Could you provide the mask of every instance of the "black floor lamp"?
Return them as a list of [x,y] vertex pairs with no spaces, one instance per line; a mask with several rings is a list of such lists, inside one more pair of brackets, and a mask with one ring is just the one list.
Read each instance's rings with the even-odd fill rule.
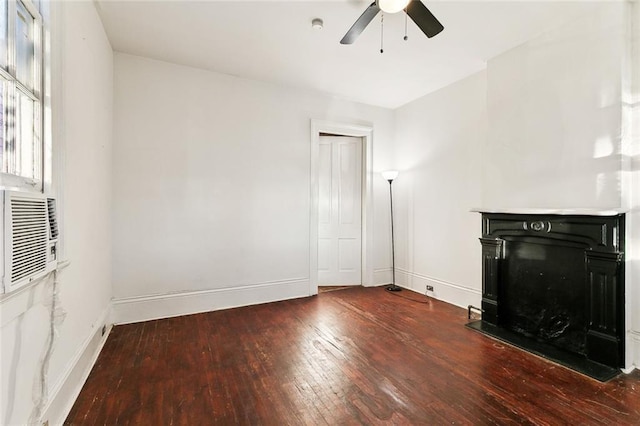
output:
[[382,172],[383,177],[389,182],[390,201],[391,233],[392,262],[392,284],[385,289],[391,291],[402,291],[401,287],[397,286],[395,280],[395,249],[394,232],[393,207],[392,184],[393,180],[398,176],[398,171],[391,170],[389,171]]

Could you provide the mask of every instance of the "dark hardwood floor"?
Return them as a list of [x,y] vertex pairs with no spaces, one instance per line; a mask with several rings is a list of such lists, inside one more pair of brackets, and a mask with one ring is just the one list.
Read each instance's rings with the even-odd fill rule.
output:
[[353,286],[319,286],[318,289],[318,293],[323,293],[333,291],[343,290],[355,287]]
[[391,293],[381,288],[356,287],[308,298],[115,327],[69,416],[66,424],[206,425],[219,424],[273,425],[434,424],[640,425],[640,372],[622,375],[604,384],[465,328],[467,311],[411,292]]

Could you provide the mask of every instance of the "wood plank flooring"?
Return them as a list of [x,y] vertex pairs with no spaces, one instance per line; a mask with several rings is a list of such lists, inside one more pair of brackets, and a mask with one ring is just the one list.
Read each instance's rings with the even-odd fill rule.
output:
[[318,293],[323,293],[331,291],[335,291],[353,288],[353,286],[319,286],[318,289]]
[[354,288],[320,294],[314,297],[115,327],[65,424],[196,425],[220,424],[265,425],[330,425],[435,424],[640,425],[640,372],[622,375],[604,384],[465,328],[467,311],[408,291],[390,293],[381,288]]

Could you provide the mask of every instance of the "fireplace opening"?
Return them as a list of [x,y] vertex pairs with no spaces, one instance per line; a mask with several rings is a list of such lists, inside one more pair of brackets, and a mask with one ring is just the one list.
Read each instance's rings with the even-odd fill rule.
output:
[[536,241],[519,241],[515,239],[505,239],[510,253],[505,257],[503,269],[504,275],[502,293],[504,304],[501,304],[502,324],[507,329],[544,341],[561,348],[580,354],[585,354],[586,336],[586,300],[584,288],[584,270],[572,265],[584,265],[584,249],[562,245],[548,244],[546,240]]
[[602,381],[615,377],[624,365],[624,300],[623,257],[624,215],[602,216],[483,213],[482,246],[483,270],[482,320],[470,323],[469,327],[552,360]]

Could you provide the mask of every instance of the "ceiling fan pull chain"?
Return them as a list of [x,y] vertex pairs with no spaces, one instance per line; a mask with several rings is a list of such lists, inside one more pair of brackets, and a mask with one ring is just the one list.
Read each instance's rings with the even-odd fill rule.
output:
[[384,13],[381,13],[381,44],[380,53],[382,54],[384,51],[383,47],[384,25]]
[[404,9],[405,13],[405,34],[403,39],[406,41],[408,40],[407,30],[407,26],[408,16],[406,8]]

